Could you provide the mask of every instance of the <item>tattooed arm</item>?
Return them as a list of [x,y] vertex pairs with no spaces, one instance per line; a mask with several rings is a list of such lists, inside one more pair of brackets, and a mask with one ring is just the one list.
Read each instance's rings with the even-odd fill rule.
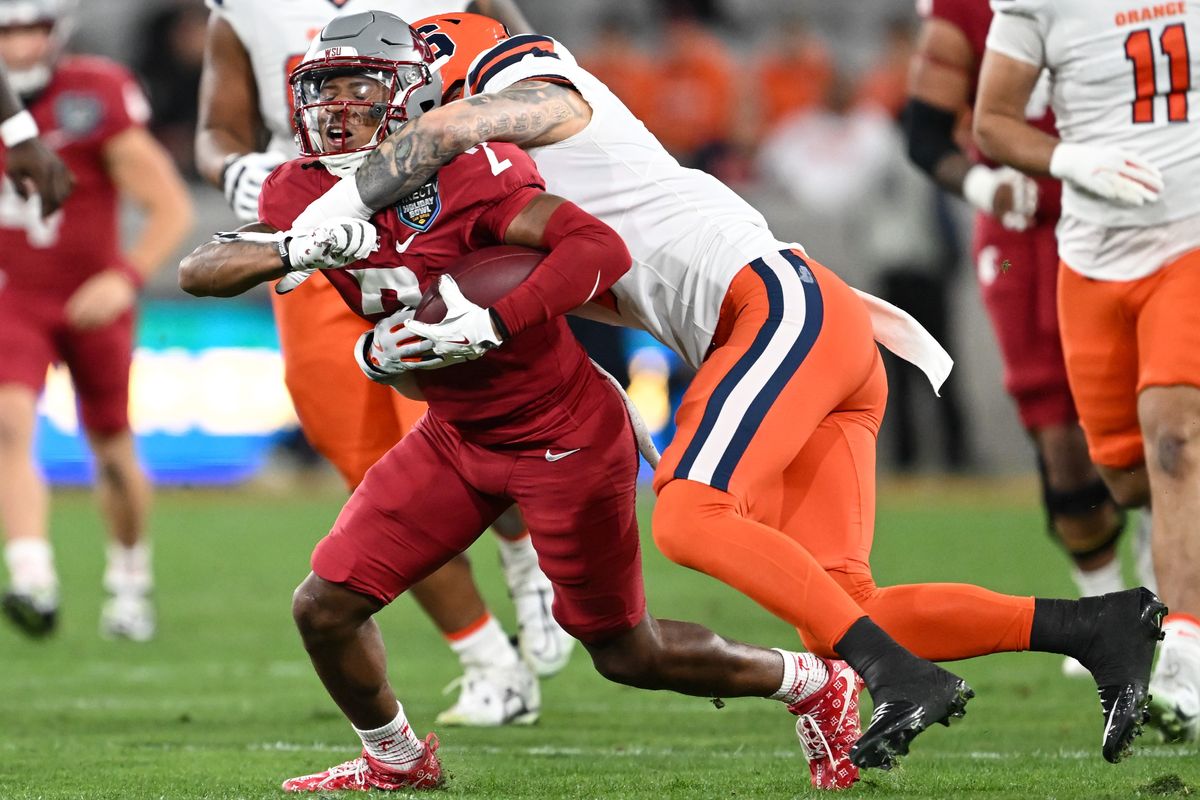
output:
[[585,128],[591,118],[591,108],[573,88],[543,81],[528,80],[516,83],[496,93],[473,96],[432,110],[388,137],[370,155],[356,173],[356,183],[363,205],[375,210],[395,204],[424,184],[438,169],[469,148],[486,141],[510,142],[526,148],[548,145],[572,136]]

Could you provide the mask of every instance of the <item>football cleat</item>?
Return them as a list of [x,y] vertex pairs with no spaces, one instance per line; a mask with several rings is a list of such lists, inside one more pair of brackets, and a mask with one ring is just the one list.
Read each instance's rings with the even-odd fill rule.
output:
[[1149,706],[1149,724],[1159,731],[1166,742],[1192,742],[1200,740],[1200,628],[1190,621],[1169,619],[1165,623],[1165,638],[1150,683],[1150,690],[1153,696]]
[[537,722],[540,712],[540,689],[537,678],[525,663],[517,663],[509,667],[468,667],[463,675],[451,682],[446,688],[446,694],[457,688],[461,691],[454,705],[439,714],[436,719],[438,724],[444,726],[493,727],[508,725],[528,725]]
[[1129,753],[1134,738],[1139,735],[1148,715],[1150,673],[1157,642],[1162,636],[1161,630],[1166,608],[1152,592],[1140,587],[1079,601],[1098,604],[1096,611],[1089,611],[1093,623],[1086,642],[1076,655],[1096,681],[1105,721],[1102,737],[1102,751],[1107,762],[1117,763]]
[[934,723],[949,725],[951,721],[965,716],[967,702],[976,694],[965,682],[954,674],[932,664],[928,664],[927,673],[920,682],[909,684],[906,695],[895,698],[879,697],[868,727],[850,751],[851,762],[860,768],[892,769],[897,758],[907,754],[912,740]]
[[576,641],[557,623],[552,613],[553,588],[551,583],[536,563],[519,567],[506,564],[502,558],[502,565],[511,598],[514,604],[518,630],[517,647],[521,656],[539,677],[550,677],[561,671],[568,663]]
[[58,598],[56,592],[51,592],[37,596],[25,593],[20,593],[10,590],[5,593],[0,603],[0,607],[13,624],[24,633],[33,638],[41,638],[49,635],[56,629],[58,613]]
[[852,763],[849,756],[851,748],[861,735],[861,726],[858,711],[859,695],[863,685],[862,680],[846,662],[838,660],[826,660],[830,678],[824,687],[812,696],[788,707],[789,711],[797,715],[796,732],[803,752],[809,764],[812,786],[821,789],[833,790],[849,788],[859,779],[859,768]]
[[1068,656],[1063,659],[1061,670],[1064,677],[1075,679],[1080,678],[1091,678],[1091,673],[1079,661],[1072,657]]
[[364,751],[362,755],[319,773],[292,778],[283,782],[282,789],[287,792],[363,791],[373,790],[394,791],[438,788],[443,782],[442,768],[436,754],[439,742],[435,734],[431,733],[425,738],[425,754],[415,767],[402,771],[395,770],[370,756]]
[[147,595],[137,594],[121,594],[109,596],[102,607],[100,622],[100,635],[110,639],[126,639],[138,642],[146,642],[154,637],[156,630],[155,614],[152,602]]

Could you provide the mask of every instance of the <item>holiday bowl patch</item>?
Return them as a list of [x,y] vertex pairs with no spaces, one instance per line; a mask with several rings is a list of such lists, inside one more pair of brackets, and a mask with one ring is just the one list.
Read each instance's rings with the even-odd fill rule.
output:
[[435,177],[429,181],[395,206],[400,222],[422,233],[428,231],[440,212],[441,206],[437,178]]

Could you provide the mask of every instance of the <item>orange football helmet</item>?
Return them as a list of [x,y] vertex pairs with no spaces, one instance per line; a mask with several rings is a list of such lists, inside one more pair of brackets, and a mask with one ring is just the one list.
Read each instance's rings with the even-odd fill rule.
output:
[[508,29],[500,22],[484,15],[469,13],[456,13],[430,16],[412,23],[412,27],[425,39],[434,55],[433,70],[440,74],[443,88],[442,105],[462,97],[469,67],[477,55],[494,47],[497,43],[511,37]]

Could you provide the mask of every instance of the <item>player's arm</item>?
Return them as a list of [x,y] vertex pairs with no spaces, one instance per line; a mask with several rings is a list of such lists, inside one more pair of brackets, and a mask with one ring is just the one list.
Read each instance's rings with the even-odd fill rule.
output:
[[496,93],[472,96],[432,110],[389,136],[371,153],[353,177],[342,180],[309,207],[319,218],[329,216],[358,216],[366,218],[376,210],[393,205],[426,183],[437,170],[472,147],[489,141],[514,143],[526,149],[559,142],[583,130],[591,119],[591,108],[572,87],[535,80],[517,82]]
[[980,147],[989,157],[1027,173],[1053,176],[1071,184],[1076,188],[1126,206],[1137,206],[1156,200],[1163,187],[1161,173],[1153,166],[1135,154],[1113,147],[1063,142],[1028,123],[1024,111],[1043,66],[1043,42],[1035,22],[1028,17],[999,13],[994,18],[982,67],[974,117],[974,132]]
[[502,22],[512,35],[535,32],[532,27],[513,0],[472,0],[467,6],[466,11],[487,16]]
[[[490,308],[483,308],[465,299],[450,276],[440,278],[439,291],[448,308],[445,319],[439,323],[407,322],[408,331],[428,341],[399,348],[400,359],[428,352],[451,359],[475,358],[523,331],[582,306],[597,295],[607,290],[631,267],[631,257],[623,241],[612,228],[565,199],[526,186],[490,208],[476,223],[477,242],[499,241],[548,251],[535,270],[516,288]],[[396,359],[387,359],[402,369],[407,367]]]
[[38,139],[38,128],[32,117],[22,104],[8,82],[6,68],[0,62],[0,138],[7,150],[5,172],[13,182],[15,189],[22,198],[29,198],[31,185],[40,198],[43,217],[49,216],[61,206],[73,188],[74,178],[62,160]]
[[87,329],[107,324],[133,305],[138,290],[180,245],[191,229],[193,218],[192,204],[185,185],[166,150],[142,126],[132,126],[109,138],[103,145],[102,158],[107,172],[121,196],[131,201],[144,215],[139,233],[131,248],[125,254],[126,264],[113,265],[89,279],[69,298],[65,309],[68,318],[75,327]]
[[909,76],[909,98],[902,118],[910,160],[945,189],[966,200],[976,209],[998,217],[1008,227],[1019,229],[1025,228],[1036,209],[1037,187],[1032,180],[1010,169],[993,169],[985,165],[973,163],[955,141],[955,131],[959,118],[968,111],[975,67],[974,52],[965,34],[959,27],[944,19],[930,18],[923,23]]
[[200,245],[179,263],[178,277],[181,290],[196,296],[232,297],[241,294],[263,283],[276,280],[293,271],[339,268],[364,258],[375,249],[377,238],[375,228],[368,222],[355,219],[331,219],[310,230],[281,232],[268,224],[260,222],[248,224],[231,233],[218,234],[211,240]]
[[974,133],[982,151],[995,160],[1031,174],[1049,175],[1052,155],[1060,140],[1028,123],[1025,114],[1025,108],[1031,96],[1041,70],[1039,65],[1016,59],[989,48],[984,56],[974,119]]
[[277,154],[257,152],[265,145],[265,128],[259,112],[257,92],[249,55],[232,26],[216,12],[209,17],[199,95],[199,115],[195,143],[196,168],[206,180],[225,192],[227,200],[242,222],[257,221],[257,199],[263,183],[272,170],[286,159]]
[[219,234],[211,240],[201,244],[180,262],[178,275],[181,290],[195,296],[229,297],[239,295],[265,282],[276,280],[291,271],[291,266],[283,260],[278,244],[277,229],[263,223],[249,223],[228,234]]

